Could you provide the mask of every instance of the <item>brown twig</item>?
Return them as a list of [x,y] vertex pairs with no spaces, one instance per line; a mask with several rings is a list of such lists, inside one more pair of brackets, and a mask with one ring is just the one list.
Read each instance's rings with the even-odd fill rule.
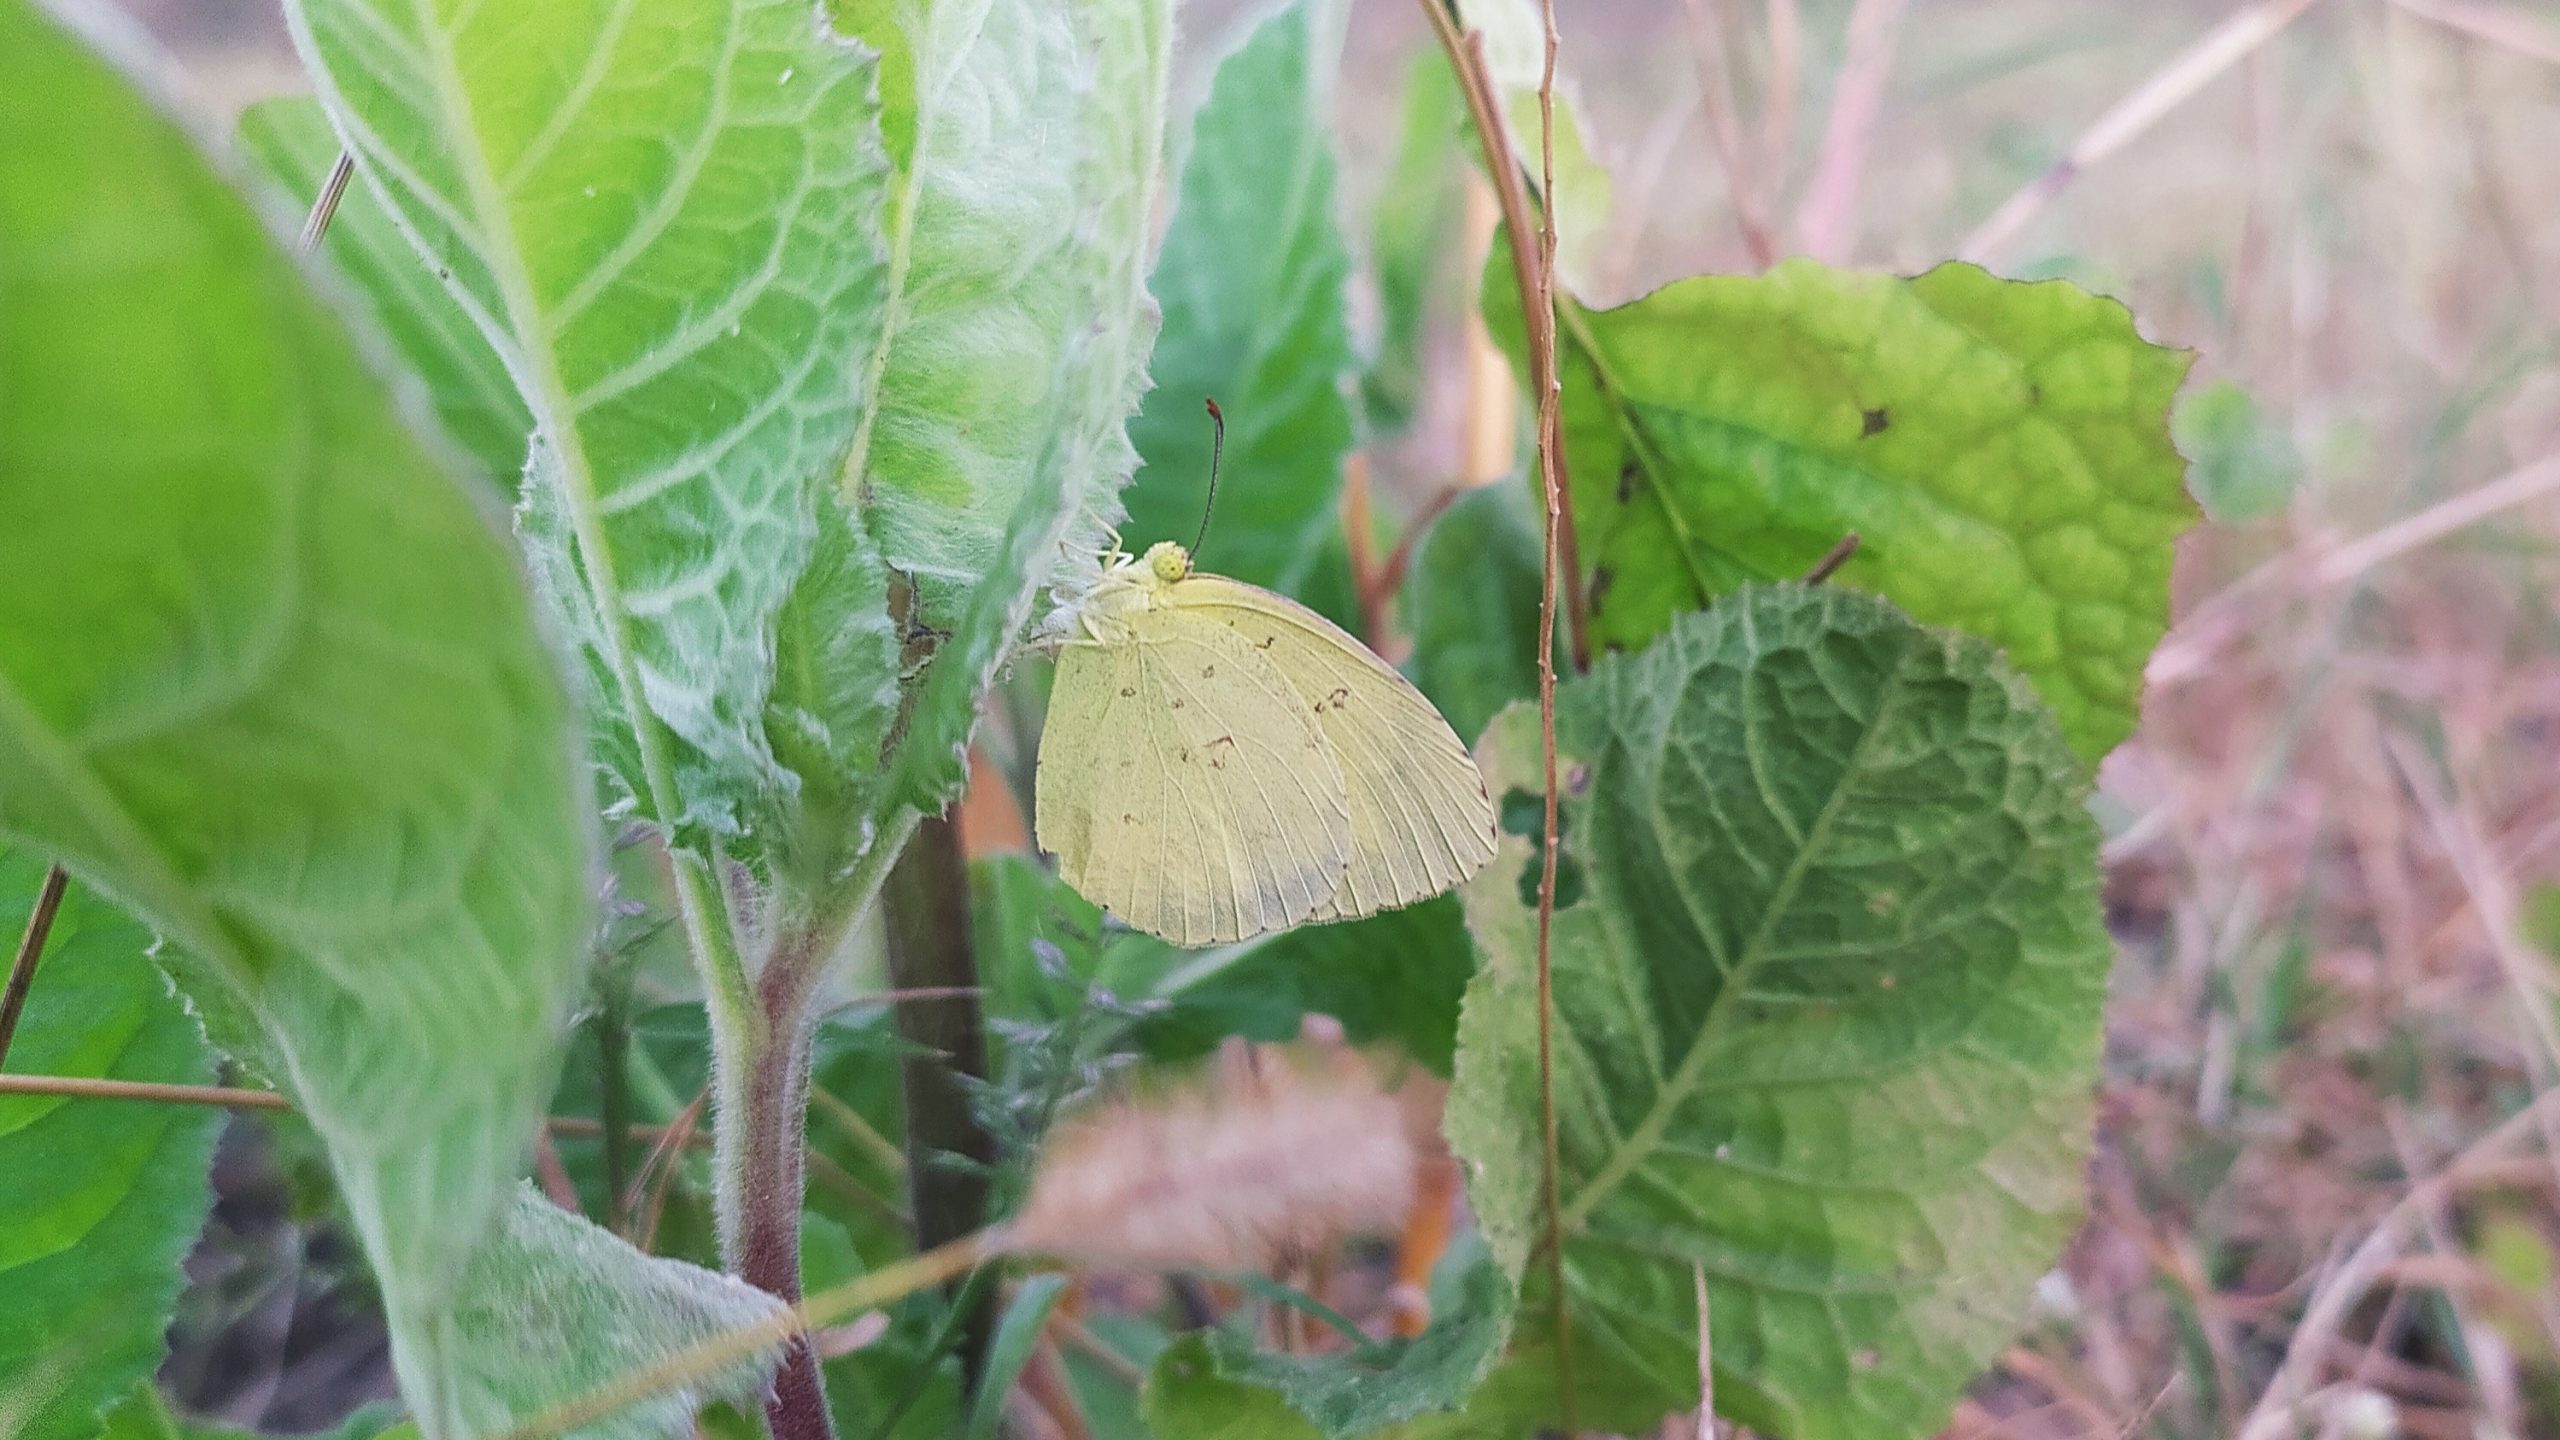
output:
[[[930,1251],[982,1227],[987,1216],[996,1143],[971,1104],[969,1087],[989,1075],[983,1015],[975,1002],[897,1006],[894,1018],[899,1035],[911,1048],[901,1062],[909,1200],[918,1249]],[[979,979],[972,929],[965,852],[955,807],[944,815],[925,819],[889,874],[882,895],[888,970],[899,989],[974,989]],[[997,1317],[982,1296],[954,1290],[955,1301],[972,1306],[956,1335],[964,1372],[974,1380],[982,1373]],[[944,1163],[944,1156],[960,1157],[960,1165]]]
[[[1462,33],[1447,0],[1420,0],[1458,79],[1483,150],[1488,174],[1496,192],[1523,311],[1528,350],[1532,364],[1531,389],[1541,392],[1542,417],[1546,393],[1552,391],[1556,337],[1552,286],[1542,292],[1540,270],[1532,242],[1545,243],[1532,212],[1495,83],[1485,61],[1480,34]],[[1590,658],[1584,593],[1578,580],[1563,593],[1569,653],[1577,673],[1588,669]],[[1579,577],[1578,544],[1570,495],[1561,493],[1553,524],[1564,569]],[[1551,457],[1561,469],[1561,452],[1543,419],[1540,426],[1541,464]],[[1542,115],[1552,114],[1552,85],[1542,86]],[[1542,177],[1542,196],[1552,192],[1551,174]],[[1544,377],[1536,373],[1541,356],[1547,361]],[[1553,625],[1549,625],[1545,644],[1552,646]]]
[[124,1081],[101,1078],[47,1075],[0,1074],[0,1093],[220,1106],[229,1108],[282,1110],[292,1108],[286,1096],[269,1091],[209,1086]]
[[59,864],[47,868],[8,974],[4,991],[0,991],[0,1063],[4,1061],[31,987],[35,971],[67,885],[67,873]]
[[1541,197],[1536,295],[1537,333],[1544,335],[1530,357],[1538,399],[1537,460],[1546,509],[1542,563],[1539,647],[1540,732],[1543,788],[1542,874],[1538,895],[1537,990],[1539,1104],[1543,1155],[1541,1192],[1548,1235],[1558,1374],[1559,1416],[1568,1435],[1578,1430],[1560,1193],[1560,1149],[1553,1062],[1554,997],[1552,947],[1560,843],[1559,794],[1553,642],[1559,596],[1560,542],[1566,514],[1560,459],[1560,382],[1557,369],[1554,278],[1556,263],[1553,95],[1559,39],[1553,0],[1541,0],[1543,51],[1539,92]]
[[2112,155],[2215,78],[2278,34],[2317,0],[2256,0],[2233,13],[2112,106],[2078,136],[2060,160],[2015,192],[1964,241],[1957,253],[1966,260],[1987,264],[2081,172]]
[[1714,0],[1685,0],[1699,69],[1703,111],[1711,137],[1723,166],[1737,231],[1755,268],[1765,269],[1776,260],[1777,244],[1759,205],[1748,146],[1742,134],[1721,13]]
[[1827,550],[1803,576],[1801,583],[1809,587],[1822,585],[1855,555],[1861,544],[1861,537],[1855,532],[1849,532]]

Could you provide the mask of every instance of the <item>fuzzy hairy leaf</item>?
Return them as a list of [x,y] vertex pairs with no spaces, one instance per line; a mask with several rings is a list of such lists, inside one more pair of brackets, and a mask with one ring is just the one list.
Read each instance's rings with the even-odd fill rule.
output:
[[1194,537],[1205,505],[1213,435],[1202,400],[1217,399],[1227,417],[1226,472],[1201,563],[1221,574],[1294,594],[1302,591],[1336,522],[1344,461],[1354,441],[1350,382],[1357,367],[1344,308],[1349,259],[1334,219],[1333,103],[1347,8],[1339,0],[1299,0],[1262,21],[1218,66],[1209,95],[1195,116],[1171,220],[1150,286],[1165,309],[1149,393],[1131,432],[1143,464],[1127,494],[1129,543]]
[[[1919,627],[1883,602],[1845,591],[1753,588],[1673,624],[1648,650],[1606,660],[1558,695],[1564,863],[1580,873],[1580,898],[1557,911],[1553,950],[1563,1252],[1585,1426],[1636,1430],[1697,1401],[1697,1275],[1710,1286],[1718,1408],[1755,1430],[1809,1440],[1925,1435],[2022,1318],[2032,1280],[2051,1262],[2078,1213],[2110,947],[2096,905],[2095,827],[2083,808],[2084,770],[2031,690],[1983,641]],[[1464,898],[1486,964],[1468,993],[1448,1122],[1491,1248],[1524,1283],[1523,1322],[1544,1325],[1550,1299],[1540,1237],[1534,905],[1522,899],[1533,846],[1511,838]],[[1537,716],[1524,705],[1498,719],[1480,751],[1497,792],[1535,793],[1540,769]]]
[[730,833],[780,807],[795,784],[769,747],[764,718],[776,668],[774,623],[821,538],[818,505],[866,407],[865,366],[877,344],[886,278],[877,221],[887,191],[868,56],[827,32],[809,0],[641,0],[488,7],[463,0],[298,0],[287,8],[298,46],[360,170],[515,375],[539,430],[526,538],[573,635],[596,652],[602,689],[594,713],[633,728],[632,744],[599,743],[644,812],[687,833]]
[[[516,1188],[495,1233],[474,1259],[454,1321],[463,1361],[482,1387],[470,1433],[486,1433],[574,1399],[724,1333],[773,1319],[782,1312],[781,1301],[741,1281],[687,1263],[648,1255],[601,1227],[561,1209],[528,1185]],[[760,1363],[748,1360],[707,1382],[673,1389],[569,1434],[585,1440],[690,1434],[695,1411],[711,1398],[751,1399],[764,1378]]]
[[889,241],[890,299],[877,373],[879,405],[844,470],[888,565],[915,581],[921,622],[937,632],[934,655],[910,699],[887,801],[935,812],[958,790],[980,699],[1015,643],[1038,591],[1064,555],[1089,555],[1135,462],[1124,429],[1141,387],[1157,318],[1143,286],[1143,255],[1158,184],[1171,24],[1168,0],[838,0],[839,23],[883,50],[884,133],[897,166]]
[[[0,1289],[0,1432],[19,1440],[88,1440],[99,1429],[99,1411],[156,1370],[186,1256],[211,1203],[205,1175],[220,1116],[207,1108],[0,1094]],[[151,934],[76,883],[66,890],[7,1061],[12,1072],[153,1082],[202,1083],[211,1077],[201,1033],[146,955]],[[0,849],[0,932],[12,945],[24,929],[46,867],[24,853]]]
[[228,1000],[262,1025],[261,1060],[320,1134],[384,1292],[406,1388],[431,1437],[452,1433],[471,1381],[455,1364],[452,1295],[521,1162],[577,989],[591,915],[592,822],[561,675],[503,533],[400,423],[365,354],[188,139],[68,33],[8,0],[0,14],[0,305],[0,596],[0,838],[54,856],[162,932],[178,974],[214,1009]]
[[[403,363],[424,386],[425,400],[452,440],[472,459],[490,485],[512,493],[524,471],[532,418],[498,354],[410,244],[378,198],[362,183],[348,184],[318,251],[343,274],[360,305]],[[249,163],[278,190],[280,207],[309,207],[341,152],[337,136],[316,99],[296,95],[253,104],[241,117],[237,143]]]
[[[2016,283],[1952,262],[1910,280],[1793,260],[1761,276],[1693,276],[1616,309],[1587,310],[1559,295],[1562,422],[1592,641],[1603,648],[1642,647],[1672,620],[1749,581],[1796,578],[1849,532],[1862,544],[1832,583],[1877,591],[1921,619],[1990,638],[2033,680],[2084,757],[2100,757],[2133,728],[2145,661],[2166,627],[2173,540],[2196,518],[2167,429],[2168,408],[2191,356],[2145,343],[2122,305],[2060,282]],[[1486,275],[1484,309],[1517,358],[1520,309],[1501,256]]]
[[1233,1435],[1269,1440],[1312,1434],[1328,1440],[1356,1440],[1408,1420],[1455,1410],[1499,1356],[1511,1328],[1513,1297],[1510,1282],[1480,1252],[1434,1309],[1438,1318],[1417,1337],[1380,1344],[1369,1355],[1341,1352],[1301,1355],[1257,1350],[1220,1330],[1201,1331],[1180,1339],[1159,1358],[1146,1385],[1147,1414],[1159,1435],[1194,1435],[1193,1425],[1226,1413]]

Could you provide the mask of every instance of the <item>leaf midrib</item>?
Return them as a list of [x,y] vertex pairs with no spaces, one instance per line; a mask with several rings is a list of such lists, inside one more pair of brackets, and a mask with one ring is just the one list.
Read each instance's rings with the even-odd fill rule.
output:
[[[681,818],[665,736],[640,687],[614,557],[604,541],[595,476],[563,382],[548,327],[541,323],[541,313],[497,176],[491,174],[449,36],[424,0],[412,0],[409,10],[431,62],[428,73],[447,138],[455,142],[451,156],[485,240],[481,257],[501,295],[521,360],[534,384],[526,398],[541,432],[551,437],[557,476],[571,516],[592,601],[611,652],[609,658],[625,714],[632,726],[652,804],[662,823],[672,826]],[[726,9],[733,25],[739,17],[733,4]]]
[[[1730,998],[1745,988],[1779,920],[1790,908],[1794,895],[1827,840],[1828,831],[1861,776],[1868,750],[1886,726],[1901,696],[1912,649],[1906,644],[1886,677],[1879,703],[1842,767],[1839,780],[1813,820],[1731,970],[1727,973],[1686,1054],[1656,1095],[1646,1114],[1565,1207],[1561,1220],[1568,1229],[1577,1229],[1614,1189],[1645,1162],[1671,1120],[1699,1082],[1715,1051],[1711,1043],[1731,1012]],[[1755,655],[1745,676],[1758,667],[1766,655]]]

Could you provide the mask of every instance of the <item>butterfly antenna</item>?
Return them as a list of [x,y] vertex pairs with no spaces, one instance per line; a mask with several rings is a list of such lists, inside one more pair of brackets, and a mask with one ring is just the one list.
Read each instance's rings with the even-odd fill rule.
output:
[[1213,425],[1213,451],[1208,483],[1208,492],[1198,533],[1190,552],[1195,558],[1204,543],[1213,510],[1219,468],[1222,457],[1225,427],[1222,411],[1213,397],[1203,400]]

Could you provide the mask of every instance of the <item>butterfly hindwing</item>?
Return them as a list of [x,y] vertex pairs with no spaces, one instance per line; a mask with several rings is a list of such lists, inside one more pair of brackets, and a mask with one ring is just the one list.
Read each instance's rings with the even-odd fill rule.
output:
[[1305,921],[1331,904],[1352,853],[1352,821],[1344,778],[1325,731],[1283,672],[1237,631],[1169,606],[1132,617],[1125,640],[1069,643],[1061,652],[1036,776],[1038,844],[1061,858],[1061,874],[1075,889],[1137,927],[1186,946],[1222,943]]
[[1350,814],[1350,860],[1337,887],[1309,919],[1328,920],[1361,916],[1428,898],[1468,879],[1493,857],[1497,835],[1496,813],[1474,761],[1439,712],[1395,670],[1330,621],[1286,597],[1233,580],[1195,572],[1171,586],[1172,613],[1214,620],[1271,661],[1321,728],[1344,779]]

